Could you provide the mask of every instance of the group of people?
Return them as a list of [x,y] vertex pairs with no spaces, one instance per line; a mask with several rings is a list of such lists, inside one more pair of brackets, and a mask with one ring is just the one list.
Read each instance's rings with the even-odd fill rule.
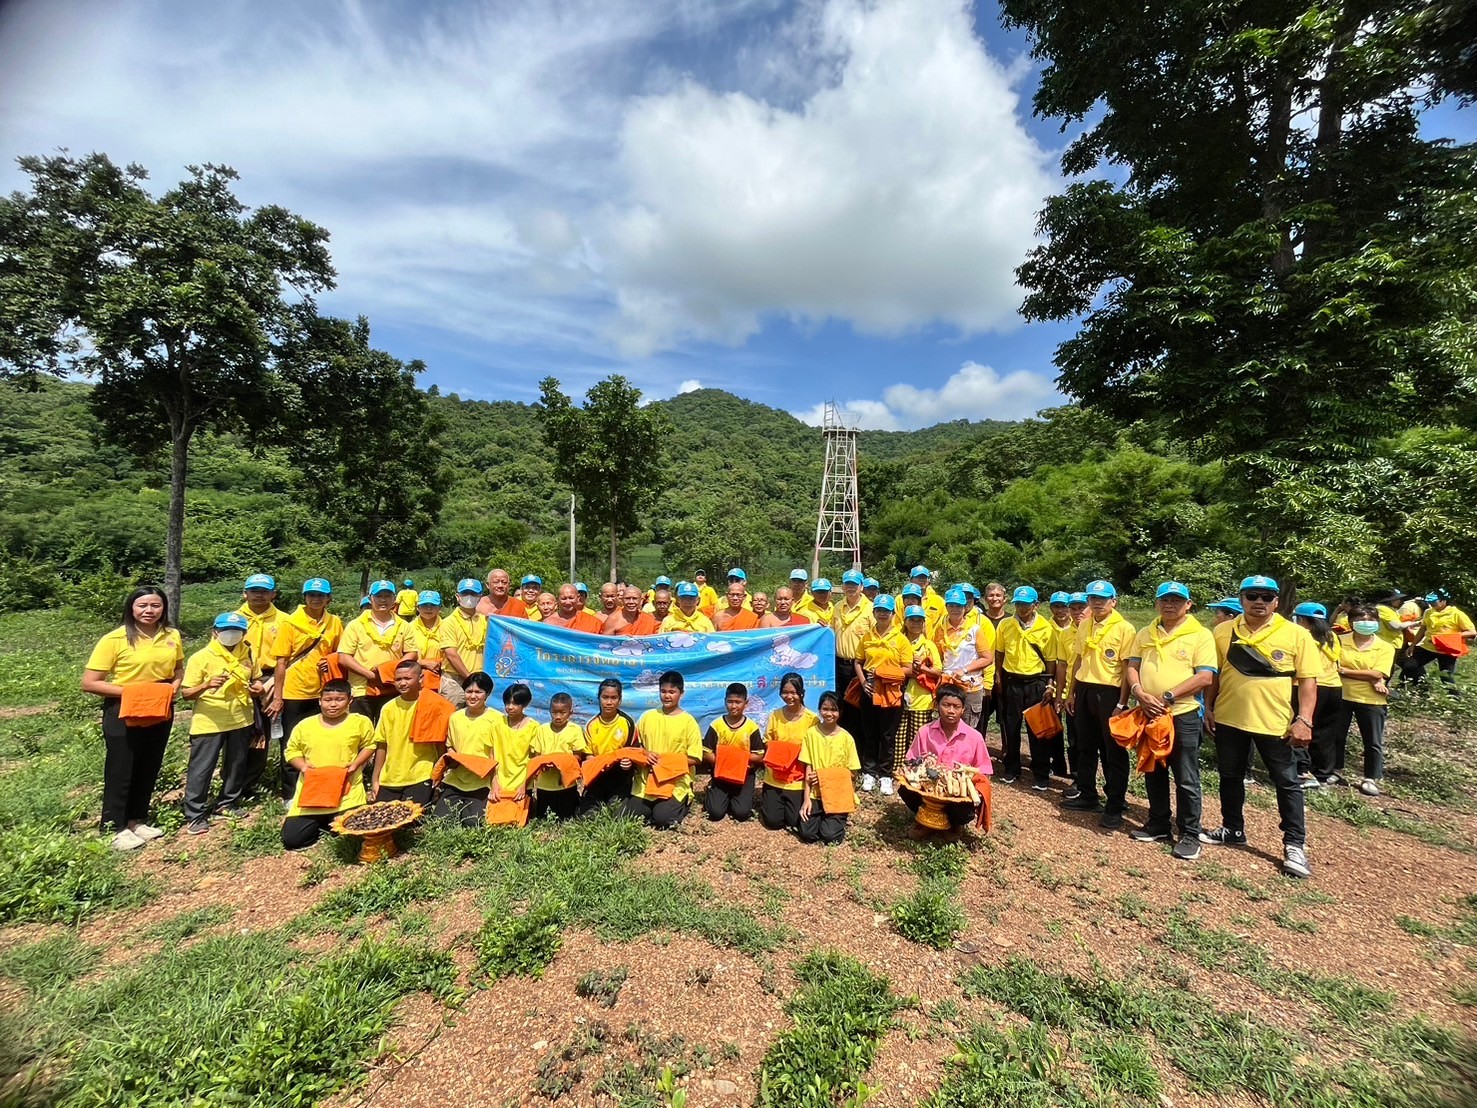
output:
[[[899,780],[910,762],[966,767],[1008,786],[1022,777],[1024,743],[1034,790],[1046,791],[1064,777],[1063,808],[1096,814],[1105,830],[1122,827],[1133,759],[1144,774],[1150,812],[1135,840],[1172,843],[1174,857],[1193,861],[1204,844],[1245,845],[1243,807],[1253,749],[1276,787],[1286,874],[1308,877],[1303,789],[1343,782],[1345,738],[1356,724],[1364,744],[1362,791],[1377,794],[1383,774],[1383,726],[1394,674],[1414,685],[1434,659],[1446,681],[1477,628],[1439,589],[1416,604],[1400,596],[1327,608],[1306,602],[1283,618],[1277,581],[1253,574],[1234,595],[1210,604],[1211,628],[1195,618],[1189,588],[1169,580],[1156,589],[1154,620],[1138,630],[1117,610],[1116,588],[1104,579],[1042,599],[1032,586],[955,584],[940,593],[928,568],[918,565],[895,596],[856,569],[842,574],[840,589],[797,568],[773,595],[751,590],[743,569],[730,570],[722,596],[705,580],[603,584],[594,596],[576,582],[547,591],[537,575],[525,575],[516,591],[506,569],[460,580],[449,612],[438,593],[376,580],[347,625],[329,609],[333,588],[325,578],[309,578],[295,611],[278,609],[276,582],[264,573],[246,579],[241,607],[216,617],[210,642],[188,658],[158,589],[137,589],[125,606],[122,625],[101,639],[84,669],[83,689],[102,697],[106,756],[102,820],[117,849],[135,849],[160,833],[147,819],[178,695],[193,705],[184,808],[189,834],[202,834],[258,787],[274,746],[290,807],[281,836],[289,849],[309,845],[341,812],[375,799],[407,799],[461,822],[519,822],[531,817],[572,818],[611,804],[658,827],[673,827],[689,814],[701,773],[709,777],[701,803],[708,819],[759,820],[809,841],[839,842],[859,789],[920,803]],[[495,683],[481,667],[490,617],[531,619],[591,634],[721,633],[803,624],[831,627],[837,645],[835,678],[809,708],[805,681],[792,672],[779,683],[783,705],[762,722],[746,718],[747,686],[729,687],[725,713],[703,729],[682,707],[682,674],[661,675],[660,705],[634,721],[621,710],[621,682],[603,683],[598,716],[577,722],[567,693],[552,697],[546,724],[527,716],[533,692],[517,682],[502,690],[502,712],[489,707]],[[1201,826],[1200,745],[1212,733],[1220,777],[1221,826]],[[983,738],[993,715],[1000,734],[1000,764],[993,764]],[[322,778],[329,769],[338,803],[325,804]],[[976,814],[964,808],[949,820],[962,826]]]

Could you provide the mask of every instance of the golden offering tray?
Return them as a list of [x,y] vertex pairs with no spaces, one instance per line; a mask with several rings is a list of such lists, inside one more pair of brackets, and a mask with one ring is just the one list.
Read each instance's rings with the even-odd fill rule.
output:
[[[394,832],[413,823],[423,815],[424,809],[418,802],[399,800],[373,803],[340,814],[331,825],[331,829],[342,836],[361,838],[360,863],[371,863],[390,858],[399,853],[394,838]],[[351,821],[358,826],[348,826]]]

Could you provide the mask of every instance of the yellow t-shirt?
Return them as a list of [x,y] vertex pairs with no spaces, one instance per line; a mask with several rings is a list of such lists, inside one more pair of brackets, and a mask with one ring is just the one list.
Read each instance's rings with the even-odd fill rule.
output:
[[822,733],[817,724],[808,728],[801,742],[800,762],[814,770],[843,768],[856,772],[861,768],[854,740],[850,733],[839,726],[829,735]]
[[[1257,634],[1249,632],[1242,616],[1219,625],[1214,631],[1219,667],[1219,688],[1214,707],[1215,722],[1253,733],[1281,738],[1287,734],[1293,719],[1292,691],[1297,680],[1318,677],[1321,667],[1316,644],[1307,630],[1275,613]],[[1252,672],[1243,673],[1238,662]]]
[[709,610],[716,611],[719,598],[715,589],[708,585],[699,586],[698,610]]
[[[965,668],[988,652],[993,653],[996,648],[996,629],[988,620],[977,618],[971,620],[970,613],[966,613],[958,629],[952,629],[945,623],[935,640],[939,650],[942,668],[946,671]],[[993,687],[995,667],[993,662],[981,670],[948,678],[943,683],[955,683],[970,692],[981,692]]]
[[[650,709],[641,716],[637,728],[641,746],[650,752],[658,754],[683,753],[691,761],[700,761],[703,752],[702,739],[696,720],[689,713],[679,710],[670,716],[659,709]],[[688,773],[676,781],[672,799],[682,802],[692,797],[692,775],[690,769]],[[639,765],[632,786],[632,795],[645,799],[649,768]]]
[[[279,623],[272,648],[278,686],[285,700],[317,699],[323,684],[318,668],[319,663],[337,651],[343,632],[343,624],[339,617],[325,610],[322,620],[313,621],[302,606]],[[283,663],[306,650],[305,654],[283,672]]]
[[[1192,678],[1197,672],[1218,670],[1218,659],[1213,635],[1193,615],[1187,617],[1170,632],[1165,632],[1158,617],[1137,633],[1129,656],[1136,660],[1142,691],[1157,697]],[[1177,715],[1200,712],[1201,698],[1197,696],[1178,697],[1170,707],[1171,714]]]
[[711,620],[701,610],[695,609],[691,617],[684,615],[675,605],[660,626],[660,633],[680,632],[697,633],[715,633],[715,628]]
[[635,723],[625,712],[618,710],[614,718],[608,722],[598,716],[588,721],[584,726],[589,753],[593,755],[607,754],[624,747],[634,745]]
[[[721,716],[710,723],[708,734],[704,738],[704,748],[713,751],[718,743],[738,746],[752,753],[763,751],[763,743],[757,723],[745,716],[737,727],[732,727],[727,723],[726,716]],[[714,743],[706,741],[710,735]]]
[[860,642],[874,627],[872,615],[872,602],[859,592],[856,602],[850,605],[844,598],[832,604],[830,624],[836,637],[836,656],[843,659],[854,659],[860,656]]
[[[409,625],[397,617],[387,629],[381,630],[368,611],[350,622],[345,628],[339,644],[339,652],[350,656],[367,668],[373,669],[386,662],[397,660],[410,651]],[[365,696],[367,679],[352,673],[349,677],[353,696]]]
[[1004,617],[996,627],[997,669],[1014,676],[1036,676],[1050,673],[1048,663],[1052,658],[1054,630],[1051,621],[1038,613],[1029,627],[1023,627],[1014,615]]
[[[560,731],[555,732],[550,723],[542,723],[531,744],[530,755],[565,753],[582,755],[590,753],[585,733],[579,724],[571,720]],[[539,771],[533,786],[542,792],[562,791],[575,785],[565,786],[557,768],[550,767]]]
[[423,662],[439,662],[442,658],[444,645],[447,637],[446,621],[439,617],[433,625],[428,628],[418,616],[408,624],[407,638],[409,649],[415,651],[419,660]]
[[151,637],[140,634],[132,646],[128,642],[125,629],[121,626],[102,637],[92,650],[84,669],[103,673],[108,681],[121,685],[172,681],[177,669],[185,657],[180,632],[175,628],[162,629]]
[[190,735],[217,734],[250,727],[254,720],[253,698],[248,688],[249,684],[260,672],[259,666],[248,664],[248,652],[244,641],[233,650],[228,650],[216,639],[207,646],[191,655],[185,667],[182,688],[189,689],[199,686],[219,675],[226,675],[227,681],[217,690],[208,689],[193,701],[193,712],[190,729]]
[[1427,649],[1431,649],[1430,639],[1437,634],[1447,634],[1472,631],[1474,627],[1473,621],[1465,612],[1449,604],[1444,610],[1438,611],[1434,606],[1427,609],[1422,619],[1423,638],[1421,644]]
[[[903,707],[910,711],[932,711],[934,704],[934,695],[921,685],[915,676],[908,680],[904,688]],[[941,667],[941,661],[938,648],[925,632],[916,641],[908,642],[913,663],[929,662],[935,670]],[[908,641],[905,634],[904,641]]]
[[1341,662],[1342,646],[1341,641],[1336,635],[1331,643],[1326,645],[1315,642],[1318,650],[1320,670],[1317,680],[1318,686],[1326,688],[1341,688],[1342,682],[1339,671]]
[[922,606],[924,607],[926,615],[926,633],[931,638],[936,638],[940,630],[947,622],[947,607],[942,598],[933,587],[929,586],[926,590]]
[[527,784],[527,769],[530,758],[532,744],[541,724],[526,715],[520,725],[515,728],[504,720],[504,724],[496,729],[495,742],[495,754],[499,787],[504,798],[510,798]]
[[469,618],[459,607],[452,615],[443,617],[441,621],[443,650],[448,647],[456,651],[469,673],[483,669],[488,622],[486,615],[475,613]]
[[[471,717],[464,708],[452,713],[448,728],[448,749],[468,755],[497,759],[497,738],[500,731],[506,728],[506,717],[499,711],[487,707],[478,717]],[[489,780],[475,775],[472,771],[452,761],[446,770],[443,783],[464,792],[475,792],[489,786]]]
[[802,589],[799,597],[793,595],[794,586],[792,584],[792,613],[805,615],[809,617],[814,607],[814,599],[808,589]]
[[[795,743],[803,748],[805,734],[818,723],[818,716],[808,708],[804,708],[796,720],[787,720],[782,709],[776,709],[771,712],[766,723],[764,735],[766,744],[779,741]],[[773,770],[766,766],[764,776],[764,786],[789,790],[799,790],[803,788],[803,779],[792,782],[781,782],[776,778]]]
[[398,616],[408,621],[417,617],[418,600],[419,592],[410,588],[404,588],[396,594],[398,605]]
[[266,611],[259,615],[252,612],[248,604],[244,603],[235,611],[247,619],[249,625],[243,641],[250,647],[253,659],[263,660],[272,656],[274,643],[283,621],[287,620],[287,615],[273,604]]
[[859,641],[857,658],[861,661],[864,670],[871,674],[880,664],[889,663],[904,667],[911,663],[912,649],[904,635],[893,625],[885,633],[881,633],[873,626]]
[[[1396,661],[1396,648],[1378,635],[1372,637],[1367,645],[1361,649],[1355,645],[1355,639],[1352,634],[1341,637],[1341,667],[1350,670],[1371,670],[1380,672],[1388,678],[1393,672]],[[1380,694],[1375,691],[1373,682],[1360,678],[1343,677],[1341,681],[1344,700],[1351,703],[1374,705],[1384,705],[1388,703],[1388,694]]]
[[374,733],[375,745],[386,747],[386,757],[379,781],[384,786],[400,787],[418,784],[430,780],[436,763],[445,749],[439,744],[411,742],[411,729],[416,703],[397,696],[384,705]]
[[1123,675],[1123,663],[1133,650],[1136,634],[1134,626],[1114,608],[1103,621],[1094,621],[1090,615],[1077,627],[1076,652],[1079,662],[1076,677],[1078,682],[1112,686],[1121,685]]
[[[366,716],[350,713],[335,725],[330,726],[318,715],[304,718],[293,728],[285,749],[286,760],[305,758],[311,766],[347,768],[362,751],[373,745],[374,725]],[[311,814],[322,815],[363,806],[367,802],[362,773],[354,773],[349,788],[337,809],[310,809]],[[301,815],[305,811],[296,802],[304,781],[300,774],[287,817]]]

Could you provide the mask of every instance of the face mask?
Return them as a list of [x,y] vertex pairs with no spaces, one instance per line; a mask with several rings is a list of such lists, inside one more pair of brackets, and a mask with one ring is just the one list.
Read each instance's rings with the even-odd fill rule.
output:
[[477,596],[468,594],[469,595],[458,595],[458,601],[459,607],[465,610],[472,610],[477,606],[478,600]]
[[1375,635],[1379,630],[1379,625],[1378,621],[1370,620],[1361,620],[1352,622],[1352,628],[1355,633],[1362,635]]
[[217,632],[218,639],[222,645],[229,649],[233,648],[241,643],[246,632],[238,629],[222,629]]

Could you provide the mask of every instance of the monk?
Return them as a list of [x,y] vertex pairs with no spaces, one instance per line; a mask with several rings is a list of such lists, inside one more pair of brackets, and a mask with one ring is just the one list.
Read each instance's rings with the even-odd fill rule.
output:
[[743,606],[747,598],[747,591],[742,580],[731,578],[726,593],[727,607],[714,615],[713,622],[715,629],[720,632],[749,630],[759,626],[759,621],[752,609],[747,609]]
[[500,616],[510,618],[527,618],[528,610],[523,600],[510,594],[511,578],[509,571],[501,568],[493,568],[487,575],[487,594],[478,601],[476,608],[477,613],[484,616]]
[[556,614],[557,608],[557,598],[553,592],[541,591],[536,598],[534,611],[530,611],[529,618],[540,621],[544,621]]
[[810,625],[812,621],[805,615],[794,610],[794,598],[792,589],[788,587],[776,588],[774,596],[775,612],[765,614],[760,623],[760,627],[803,626]]
[[615,582],[606,582],[600,586],[599,595],[599,610],[594,613],[602,622],[606,621],[622,609],[623,586]]
[[557,601],[557,609],[553,614],[546,616],[543,622],[548,626],[565,628],[595,634],[601,634],[604,624],[600,617],[584,608],[581,596],[573,583],[566,582],[560,586]]
[[635,636],[640,635],[653,635],[658,632],[659,624],[652,614],[642,611],[644,595],[636,585],[626,585],[623,591],[621,606],[613,613],[606,618],[601,633],[607,635]]

